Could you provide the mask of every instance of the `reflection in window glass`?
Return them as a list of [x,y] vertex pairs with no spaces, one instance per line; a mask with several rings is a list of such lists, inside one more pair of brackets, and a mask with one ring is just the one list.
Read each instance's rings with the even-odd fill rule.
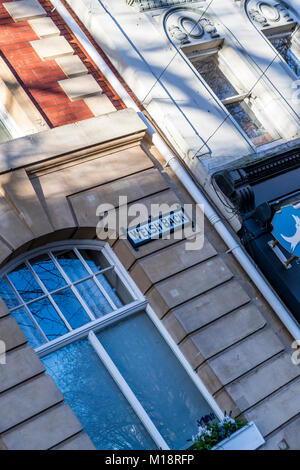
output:
[[272,136],[265,130],[261,124],[253,114],[249,106],[243,101],[225,105],[228,111],[237,122],[244,131],[248,137],[252,140],[255,145],[263,145],[268,143],[273,140]]
[[185,371],[169,347],[154,326],[146,314],[139,314],[128,318],[98,333],[97,337],[133,391],[168,444],[173,449],[185,449],[191,445],[188,441],[195,431],[196,422],[204,415],[211,413],[211,409]]
[[63,394],[66,402],[71,406],[91,439],[98,450],[129,450],[156,449],[154,444],[137,417],[94,351],[87,339],[68,346],[43,359],[47,372],[51,375]]
[[199,61],[193,62],[193,64],[209,86],[214,92],[218,97],[218,98],[222,100],[238,94],[237,90],[233,86],[221,70],[219,66],[218,58],[216,54],[215,54]]
[[21,328],[24,334],[27,338],[30,345],[34,348],[38,347],[45,342],[43,338],[36,327],[31,320],[24,309],[20,308],[12,312],[11,316],[15,319]]
[[[250,98],[245,96],[245,90],[239,89],[231,83],[223,71],[218,58],[218,54],[216,53],[203,59],[193,62],[194,66],[217,96],[223,103],[228,111],[237,123],[243,130],[254,145],[259,146],[272,142],[274,138],[264,127],[260,121],[257,118],[250,105]],[[230,99],[230,105],[226,100]]]
[[75,329],[80,327],[85,324],[91,320],[74,294],[70,288],[59,291],[58,293],[52,295],[53,300],[54,300],[64,316],[72,328]]
[[83,299],[86,303],[89,308],[95,316],[97,318],[109,313],[112,312],[113,308],[108,301],[104,296],[94,281],[94,280],[90,279],[90,280],[85,281],[76,285],[76,288]]
[[289,37],[284,37],[273,40],[272,43],[273,44],[275,48],[297,76],[300,76],[300,62],[299,57],[297,57],[293,50],[291,42],[291,36],[287,36]]
[[66,273],[69,278],[73,282],[85,277],[89,276],[88,272],[73,250],[60,250],[62,251],[53,252],[59,262],[60,265]]
[[30,260],[30,263],[34,270],[49,292],[60,288],[66,285],[66,282],[61,274],[47,254],[43,254]]
[[98,280],[104,288],[109,294],[115,304],[119,308],[126,304],[132,302],[133,299],[131,295],[125,287],[123,283],[120,279],[116,274],[114,270],[109,270],[102,274],[96,275]]
[[109,267],[109,263],[108,262],[104,256],[100,251],[87,249],[83,250],[84,249],[80,249],[79,251],[81,255],[92,271],[94,273],[95,273],[108,267]]
[[29,309],[37,322],[49,340],[53,340],[69,332],[63,321],[59,316],[50,302],[48,298],[43,299],[29,305]]
[[43,291],[25,264],[21,264],[11,272],[8,275],[9,280],[13,283],[16,289],[21,296],[25,302],[27,302],[43,295]]
[[[117,274],[114,266],[109,263],[107,259],[100,250],[92,249],[84,249],[75,245],[75,249],[59,249],[46,251],[40,255],[29,258],[28,264],[23,262],[7,274],[9,282],[5,276],[0,280],[0,294],[7,304],[10,310],[17,309],[23,301],[28,307],[45,336],[50,341],[67,333],[70,329],[74,330],[97,318],[101,317],[133,301],[133,297],[127,290]],[[14,294],[13,287],[21,297],[22,301]],[[59,270],[56,262],[53,259],[53,255],[60,266]],[[86,269],[84,263],[88,264],[90,271]]]

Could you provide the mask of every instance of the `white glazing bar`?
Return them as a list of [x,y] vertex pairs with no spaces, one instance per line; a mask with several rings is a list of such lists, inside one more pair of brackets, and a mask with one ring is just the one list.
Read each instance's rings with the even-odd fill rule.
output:
[[148,304],[146,308],[146,312],[159,331],[163,338],[169,346],[179,361],[186,371],[188,375],[194,383],[202,395],[213,410],[219,419],[223,419],[224,415],[222,411],[219,406],[205,386],[198,375],[191,366],[180,350],[178,346],[170,335],[149,304]]
[[[94,281],[101,292],[106,299],[114,310],[118,309],[117,308],[117,307],[106,291],[98,280],[95,275],[93,277]],[[88,271],[89,272],[93,274],[92,271],[81,255],[77,248],[74,248],[75,253]]]
[[125,287],[128,291],[133,297],[134,299],[143,301],[144,297],[143,295],[134,282],[124,267],[111,248],[107,243],[104,248],[102,252],[110,264],[115,264],[115,271],[117,275],[122,281]]
[[35,279],[41,288],[46,294],[46,298],[48,298],[53,307],[65,325],[69,331],[73,331],[71,326],[56,303],[52,297],[51,296],[46,287],[41,281],[38,276],[33,269],[28,260],[25,260],[25,263],[30,272],[32,273]]
[[146,299],[144,302],[136,301],[120,309],[88,323],[58,338],[36,348],[35,350],[39,357],[43,357],[76,341],[87,337],[90,331],[98,331],[126,317],[139,312],[145,310],[147,303]]
[[90,331],[88,338],[95,351],[108,371],[119,388],[133,409],[145,428],[159,448],[163,450],[169,450],[169,447],[146,412],[137,398],[105,350],[97,338],[94,332]]
[[5,276],[5,278],[8,283],[16,296],[20,302],[20,304],[18,308],[24,308],[26,312],[30,319],[36,327],[39,332],[44,340],[47,342],[49,342],[48,338],[46,336],[31,312],[28,307],[26,303],[23,300],[16,288],[15,288],[13,283],[9,280],[8,276]]
[[84,300],[80,295],[76,288],[73,285],[69,278],[60,265],[50,250],[48,254],[51,259],[69,286],[79,302],[86,312],[91,319],[91,320],[95,320],[95,318],[96,318],[87,305]]

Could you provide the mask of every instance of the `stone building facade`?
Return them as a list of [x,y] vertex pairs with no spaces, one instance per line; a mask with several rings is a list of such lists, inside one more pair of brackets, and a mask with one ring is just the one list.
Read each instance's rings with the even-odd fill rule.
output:
[[[47,357],[73,344],[70,338],[95,340],[95,334],[88,322],[79,332],[71,326],[64,343],[59,339],[38,343],[34,351],[26,334],[23,321],[16,313],[21,307],[30,313],[36,300],[24,298],[11,274],[21,272],[23,265],[34,267],[33,258],[63,247],[75,247],[78,254],[81,246],[107,250],[107,259],[115,260],[117,277],[120,271],[119,291],[133,293],[134,301],[124,301],[126,318],[146,310],[179,363],[178,376],[184,372],[183,390],[189,389],[196,401],[205,399],[199,409],[214,411],[225,410],[256,423],[265,440],[262,449],[299,448],[299,367],[291,361],[293,338],[235,259],[207,219],[203,225],[185,233],[190,242],[204,235],[203,246],[197,250],[186,251],[186,239],[157,239],[136,249],[119,233],[99,240],[97,207],[104,203],[121,213],[120,196],[126,196],[129,208],[138,202],[146,207],[164,203],[178,208],[194,202],[149,139],[146,126],[135,111],[126,108],[123,102],[50,3],[46,1],[20,0],[1,4],[1,19],[5,34],[0,45],[3,99],[2,103],[11,120],[6,119],[6,133],[0,146],[0,233],[1,295],[6,304],[1,301],[0,338],[6,345],[6,364],[0,364],[1,383],[0,398],[0,449],[91,449],[95,447],[86,430],[90,423],[82,425],[68,389],[64,395],[55,384],[58,375],[52,374]],[[237,131],[228,126],[228,138],[235,150],[235,158],[249,157],[249,146]],[[175,444],[162,429],[159,437],[140,411],[139,417],[158,448],[164,439],[171,448],[184,447],[185,443]],[[111,65],[117,76],[120,71],[142,106],[140,82],[130,69],[126,72]],[[141,2],[137,13],[132,13],[132,6],[121,2],[128,17],[143,22],[144,16],[134,17],[154,6],[155,2]],[[291,119],[287,137],[297,139],[297,123],[294,113],[284,105],[284,119]],[[177,135],[173,113],[173,130],[167,134],[168,120],[160,127],[174,146]],[[228,159],[218,142],[215,147],[215,163],[222,165]],[[40,272],[39,286],[60,312],[50,288],[45,290]],[[182,135],[178,154],[183,158],[183,145],[191,146],[188,135]],[[164,103],[164,97],[156,97],[146,106],[149,113],[153,103]],[[99,39],[90,36],[97,50],[104,56]],[[86,292],[79,295],[88,313],[89,308]],[[178,124],[183,132],[187,129],[180,110]],[[77,282],[69,278],[70,289],[78,294]],[[166,349],[159,359],[161,369],[169,354]],[[196,177],[204,175],[197,158]],[[113,318],[122,318],[117,307]],[[116,381],[116,373],[113,366],[109,371]],[[130,403],[130,391],[122,391]],[[199,119],[199,126],[211,125]],[[103,48],[107,54],[108,45],[104,40]],[[115,52],[108,57],[115,63]],[[211,156],[207,161],[216,169]],[[56,267],[61,266],[52,253]],[[154,113],[158,126],[162,122]],[[163,112],[170,106],[167,99]],[[16,290],[12,294],[6,284]],[[89,280],[97,276],[90,272]],[[103,350],[98,351],[103,361]],[[107,329],[111,323],[102,323]]]

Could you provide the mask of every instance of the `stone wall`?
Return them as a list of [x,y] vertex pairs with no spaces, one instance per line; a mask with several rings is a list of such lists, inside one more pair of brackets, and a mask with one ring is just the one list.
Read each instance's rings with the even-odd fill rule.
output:
[[[135,251],[126,239],[108,239],[109,243],[136,283],[149,300],[156,313],[222,409],[255,422],[266,439],[265,448],[276,449],[283,438],[290,448],[300,448],[299,433],[295,436],[295,430],[300,421],[299,412],[300,369],[291,362],[291,337],[242,270],[215,231],[205,219],[204,228],[205,241],[201,251],[185,251],[185,240],[155,240]],[[2,267],[16,255],[56,240],[75,239],[96,239],[96,208],[101,202],[111,203],[119,210],[119,195],[126,195],[129,203],[142,202],[149,206],[154,203],[183,204],[193,202],[168,168],[163,168],[161,157],[145,136],[145,125],[132,110],[125,110],[39,133],[34,140],[25,138],[0,145],[0,256]],[[92,448],[87,436],[81,433],[81,426],[48,375],[45,375],[43,366],[27,342],[19,328],[2,303],[0,317],[0,336],[7,344],[9,367],[0,366],[0,437],[7,449]]]

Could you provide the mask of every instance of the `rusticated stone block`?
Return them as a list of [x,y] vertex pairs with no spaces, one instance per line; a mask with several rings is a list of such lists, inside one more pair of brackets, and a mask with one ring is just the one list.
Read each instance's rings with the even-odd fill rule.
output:
[[147,295],[156,313],[161,317],[169,310],[189,300],[194,297],[219,285],[233,277],[232,273],[218,256],[208,261],[203,262],[189,269],[155,285]]
[[63,404],[49,410],[3,434],[2,439],[4,443],[9,450],[46,450],[55,446],[81,431],[82,427],[79,421],[71,409],[68,405]]
[[279,352],[284,350],[284,346],[272,330],[264,328],[264,329],[238,343],[217,357],[208,361],[211,367],[223,384],[227,384],[270,358]]
[[298,380],[269,397],[267,398],[253,409],[244,413],[244,414],[248,421],[254,421],[257,425],[263,435],[267,435],[287,422],[291,419],[299,414],[300,406],[300,380]]
[[186,241],[184,240],[172,246],[162,250],[139,261],[130,272],[132,277],[138,285],[142,292],[146,292],[152,285],[170,276],[174,276],[175,274],[212,257],[216,255],[216,251],[210,243],[205,240],[201,249],[194,251],[186,251]]
[[5,317],[0,320],[0,340],[4,341],[6,349],[6,352],[10,351],[10,350],[19,346],[26,343],[28,339],[24,335],[21,329],[13,317]]
[[290,354],[286,353],[276,357],[272,360],[268,361],[245,376],[230,384],[226,388],[228,392],[239,406],[242,411],[260,401],[300,375],[300,366],[297,366],[292,363]]
[[26,346],[26,347],[9,352],[6,356],[6,365],[0,365],[0,393],[22,382],[43,372],[45,369],[43,364],[40,360],[37,355],[31,347]]
[[63,443],[62,443],[58,446],[54,447],[53,450],[96,450],[95,446],[94,445],[88,435],[84,433],[81,433]]
[[204,357],[208,358],[218,353],[263,327],[266,323],[265,319],[254,305],[250,304],[217,320],[208,326],[202,329],[197,333],[193,334],[190,338],[194,343]]
[[50,376],[46,375],[41,375],[41,376],[20,385],[0,395],[0,431],[1,433],[13,427],[63,400],[63,396]]

